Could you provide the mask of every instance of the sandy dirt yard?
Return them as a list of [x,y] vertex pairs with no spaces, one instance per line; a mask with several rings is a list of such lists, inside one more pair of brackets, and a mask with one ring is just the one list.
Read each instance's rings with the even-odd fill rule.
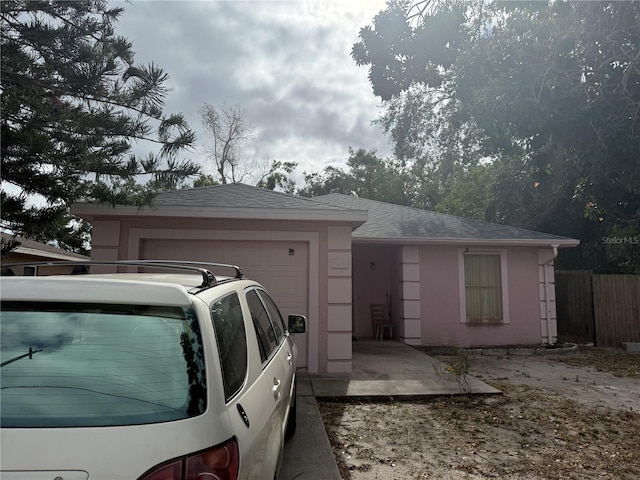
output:
[[[395,398],[383,403],[362,402],[330,403],[322,402],[319,406],[343,480],[378,479],[532,479],[640,479],[640,354],[590,348],[560,355],[534,355],[522,349],[467,353],[472,375],[502,390],[503,394],[494,396],[459,396],[407,402]],[[455,358],[450,351],[430,350],[426,352],[446,363]]]

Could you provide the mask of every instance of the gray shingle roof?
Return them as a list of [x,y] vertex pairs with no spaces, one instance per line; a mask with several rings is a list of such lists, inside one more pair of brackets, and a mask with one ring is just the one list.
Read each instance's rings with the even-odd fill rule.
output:
[[[152,209],[139,210],[135,207],[117,207],[116,214],[125,215],[178,216],[205,216],[225,218],[330,221],[350,222],[354,228],[353,237],[356,241],[388,242],[393,243],[466,242],[472,240],[488,243],[492,241],[501,242],[530,243],[543,245],[556,244],[568,246],[578,245],[578,241],[570,238],[465,218],[340,194],[332,194],[314,198],[300,197],[242,184],[228,184],[162,192],[156,197]],[[72,206],[72,213],[91,220],[97,215],[114,214],[110,206],[87,203],[77,203]]]
[[545,242],[576,243],[573,239],[529,230],[449,215],[420,209],[397,205],[341,194],[331,194],[315,198],[318,201],[346,208],[366,209],[368,213],[368,220],[353,232],[353,239],[395,239],[409,238],[416,239],[420,238],[431,239],[490,240],[540,241]]
[[189,218],[215,218],[255,220],[342,222],[350,223],[354,229],[368,219],[366,210],[336,205],[243,184],[220,185],[161,192],[154,199],[152,204],[141,208],[130,205],[116,206],[114,210],[110,205],[91,202],[79,202],[72,204],[71,209],[74,215],[92,221],[101,216],[117,216]]
[[154,200],[154,207],[185,207],[192,206],[201,207],[205,206],[215,208],[275,209],[341,211],[354,210],[352,208],[323,203],[310,199],[286,194],[270,190],[237,183],[232,184],[202,187],[162,192]]
[[16,253],[47,258],[70,260],[89,260],[90,257],[72,252],[39,242],[20,237],[15,237],[5,232],[1,232],[0,235],[3,241],[7,241],[15,240],[21,244],[13,250]]

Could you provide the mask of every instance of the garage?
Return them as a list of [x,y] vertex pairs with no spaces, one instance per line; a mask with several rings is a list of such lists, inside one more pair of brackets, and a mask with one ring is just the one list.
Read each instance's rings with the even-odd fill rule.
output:
[[[144,239],[141,246],[141,259],[173,259],[234,264],[241,268],[245,276],[263,284],[277,303],[285,320],[288,314],[294,313],[308,315],[309,246],[307,242],[259,241],[225,241],[203,240],[151,239]],[[296,339],[299,351],[298,367],[307,367],[306,335]]]
[[91,260],[107,262],[131,259],[189,260],[239,265],[247,277],[261,282],[276,301],[284,316],[294,313],[307,315],[307,332],[295,338],[299,349],[298,366],[312,373],[343,373],[351,371],[352,319],[351,252],[352,231],[368,219],[368,211],[342,207],[314,200],[241,184],[227,184],[188,189],[181,189],[159,193],[151,206],[113,205],[83,202],[72,205],[72,213],[92,224]]

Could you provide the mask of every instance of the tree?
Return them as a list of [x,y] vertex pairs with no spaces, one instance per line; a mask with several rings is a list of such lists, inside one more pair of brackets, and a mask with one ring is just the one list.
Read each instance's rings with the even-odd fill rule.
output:
[[488,221],[495,221],[495,218],[490,218],[488,210],[488,206],[492,198],[492,187],[494,179],[492,175],[492,169],[485,166],[477,165],[467,169],[463,169],[459,168],[455,173],[456,179],[451,188],[437,203],[435,209],[441,212],[454,215]]
[[317,173],[305,174],[305,186],[297,191],[300,196],[313,197],[333,193],[338,193],[403,205],[407,205],[411,203],[410,193],[412,188],[410,172],[405,169],[401,163],[379,157],[375,150],[355,149],[350,148],[346,170],[332,166],[326,167],[323,172]]
[[[459,180],[487,178],[481,171],[485,168],[493,182],[486,200],[486,217],[522,226],[581,238],[583,246],[574,255],[579,256],[583,267],[604,271],[640,271],[640,252],[630,243],[621,256],[601,241],[608,234],[632,236],[640,230],[640,165],[637,154],[640,148],[640,2],[469,2],[425,0],[413,3],[395,1],[374,18],[374,26],[363,28],[351,54],[358,64],[369,66],[372,88],[389,106],[382,122],[396,144],[396,154],[416,158],[428,151],[438,164],[448,153],[459,157],[451,163]],[[430,6],[412,18],[416,6]],[[622,258],[637,258],[634,268]],[[394,25],[394,36],[387,33],[388,24]],[[463,192],[468,189],[455,187],[459,197]],[[448,196],[449,208],[455,198]]]
[[200,187],[211,186],[219,185],[220,183],[211,175],[200,174],[196,180],[194,180],[193,185],[194,188]]
[[293,194],[295,190],[295,183],[290,176],[297,166],[297,162],[284,162],[273,160],[268,170],[257,182],[256,186],[272,190],[278,189],[289,194]]
[[297,162],[286,162],[271,160],[267,157],[260,159],[247,159],[242,156],[242,146],[253,137],[253,128],[247,119],[247,111],[239,105],[229,106],[225,104],[217,108],[207,103],[199,109],[205,129],[209,135],[210,143],[205,147],[214,165],[217,175],[216,179],[210,175],[202,176],[193,186],[197,186],[233,183],[252,183],[259,187],[275,190],[279,189],[291,194],[295,189],[295,182],[291,179],[291,175],[297,166]]
[[360,40],[353,46],[352,55],[358,65],[369,65],[369,79],[372,85],[374,94],[385,100],[389,100],[416,83],[423,83],[438,88],[446,82],[447,72],[453,65],[465,39],[464,24],[464,12],[466,8],[463,2],[444,4],[430,15],[423,17],[419,28],[412,28],[409,19],[411,4],[405,0],[391,0],[386,9],[373,18],[373,27],[367,25],[361,29],[359,35]]
[[248,169],[242,168],[241,146],[253,136],[253,128],[246,120],[246,110],[239,105],[229,106],[224,104],[217,108],[207,103],[199,109],[205,129],[209,135],[210,143],[207,147],[209,157],[213,162],[221,184],[241,182],[249,173]]
[[[69,216],[69,204],[75,201],[88,200],[112,204],[122,203],[142,206],[151,202],[156,190],[175,187],[200,170],[194,162],[178,159],[179,152],[193,144],[195,137],[180,114],[165,115],[162,111],[163,100],[169,90],[165,85],[168,76],[157,65],[135,65],[132,43],[113,32],[123,8],[108,8],[107,0],[81,0],[72,2],[7,0],[0,3],[2,140],[1,151],[1,190],[2,227],[22,236],[45,242],[55,241],[60,247],[82,251],[82,239],[77,236],[89,227]],[[133,141],[157,145],[159,151],[140,158],[131,152]]]
[[378,156],[375,150],[356,149],[350,148],[347,163],[349,171],[351,189],[352,193],[360,197],[401,205],[407,205],[412,202],[409,198],[411,182],[404,165],[400,162],[395,162],[390,159],[384,159]]
[[347,194],[348,195],[353,194],[351,187],[351,181],[348,173],[339,167],[331,166],[327,166],[323,171],[319,172],[304,173],[305,185],[297,191],[297,195],[309,198],[335,193]]

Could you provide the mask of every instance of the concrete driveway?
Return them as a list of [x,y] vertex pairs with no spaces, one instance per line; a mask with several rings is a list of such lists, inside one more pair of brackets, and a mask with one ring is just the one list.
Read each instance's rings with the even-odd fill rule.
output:
[[282,466],[278,480],[341,480],[337,465],[320,415],[309,377],[306,373],[302,374],[298,373],[297,410],[297,426],[295,435],[286,442]]

